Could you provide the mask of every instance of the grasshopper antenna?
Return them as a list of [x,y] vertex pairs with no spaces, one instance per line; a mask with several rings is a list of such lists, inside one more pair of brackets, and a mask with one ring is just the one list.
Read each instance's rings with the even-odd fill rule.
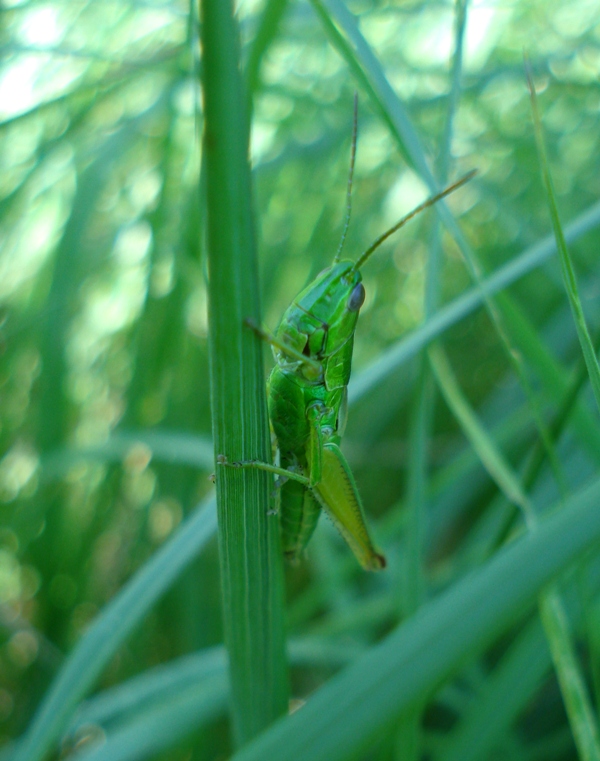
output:
[[471,171],[455,182],[447,187],[442,191],[427,199],[401,219],[394,225],[377,238],[374,242],[359,258],[352,268],[353,271],[359,270],[370,257],[377,248],[389,237],[421,212],[431,206],[469,181],[477,174],[477,169]]
[[358,95],[355,91],[354,98],[353,125],[351,148],[351,156],[349,173],[347,186],[346,203],[346,213],[344,226],[341,239],[333,263],[339,262],[349,226],[351,213],[352,187],[355,162],[356,153],[357,133],[358,111]]

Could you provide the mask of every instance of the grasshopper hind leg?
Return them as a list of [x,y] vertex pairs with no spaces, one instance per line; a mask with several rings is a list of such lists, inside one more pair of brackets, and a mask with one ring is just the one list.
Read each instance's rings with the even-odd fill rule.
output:
[[323,478],[313,489],[315,496],[340,532],[364,570],[379,571],[386,567],[385,557],[374,547],[366,522],[361,500],[349,466],[337,444],[329,441],[323,448]]

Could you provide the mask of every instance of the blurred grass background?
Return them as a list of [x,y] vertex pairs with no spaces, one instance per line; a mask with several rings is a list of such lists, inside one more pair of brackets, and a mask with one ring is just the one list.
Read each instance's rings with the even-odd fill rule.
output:
[[[366,297],[356,337],[351,411],[344,444],[389,570],[376,576],[364,574],[327,521],[322,519],[303,565],[285,572],[293,699],[304,700],[345,666],[474,569],[485,570],[500,545],[523,527],[506,472],[520,479],[536,512],[542,513],[596,481],[600,462],[598,419],[553,245],[522,60],[524,47],[532,63],[560,216],[571,234],[570,249],[592,338],[600,330],[598,252],[600,15],[596,2],[527,0],[508,2],[351,2],[349,20],[339,2],[245,1],[237,7],[244,70],[252,100],[252,162],[264,323],[273,328],[297,291],[331,261],[341,234],[350,148],[353,92],[359,92],[359,128],[353,212],[345,253],[355,258],[386,228],[428,194],[422,163],[438,177],[479,169],[477,178],[447,202],[486,278],[518,260],[525,272],[505,281],[496,305],[505,335],[483,307],[457,244],[429,211],[392,239],[364,268]],[[95,682],[72,671],[62,718],[35,752],[94,758],[220,759],[234,751],[227,717],[217,548],[206,522],[203,552],[181,557],[177,531],[200,502],[210,514],[212,460],[204,245],[206,185],[200,146],[203,127],[198,7],[180,2],[52,2],[3,0],[0,84],[0,638],[0,738],[9,759],[67,657],[93,622],[108,621],[88,653],[107,648]],[[598,751],[578,749],[537,615],[531,607],[498,626],[492,646],[467,656],[391,724],[374,732],[364,759],[596,759]],[[600,614],[597,557],[591,553],[561,585],[576,675],[596,707],[600,682]],[[152,602],[166,573],[176,576],[177,561],[186,567],[167,590],[125,638],[114,633],[140,595],[108,617],[118,591],[146,570]],[[483,446],[460,416],[443,363],[434,364],[440,396],[428,368],[424,339],[439,338],[460,388],[487,436]],[[541,419],[550,430],[555,473],[545,459],[531,479],[524,478]],[[356,23],[365,40],[341,48]],[[520,356],[520,378],[505,346]],[[72,712],[94,686],[96,698]],[[402,126],[405,113],[421,145]],[[160,573],[150,564],[164,551]]]

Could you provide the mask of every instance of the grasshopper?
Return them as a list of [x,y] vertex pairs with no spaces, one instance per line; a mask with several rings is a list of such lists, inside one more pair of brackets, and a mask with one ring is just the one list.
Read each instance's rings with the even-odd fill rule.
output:
[[470,173],[418,206],[378,238],[356,261],[339,260],[349,222],[352,179],[356,146],[356,104],[347,197],[347,212],[342,239],[332,265],[321,272],[293,301],[284,314],[274,336],[247,319],[246,323],[262,339],[271,345],[276,363],[268,379],[268,411],[279,454],[279,466],[254,460],[231,463],[222,454],[217,458],[218,464],[234,467],[257,468],[271,472],[281,477],[279,508],[283,549],[287,559],[296,564],[312,536],[322,509],[326,512],[364,569],[373,571],[385,568],[387,560],[375,547],[368,530],[361,500],[351,469],[340,448],[347,418],[347,386],[350,378],[354,336],[359,311],[366,297],[360,270],[377,248],[391,235],[415,216],[471,179],[475,172]]

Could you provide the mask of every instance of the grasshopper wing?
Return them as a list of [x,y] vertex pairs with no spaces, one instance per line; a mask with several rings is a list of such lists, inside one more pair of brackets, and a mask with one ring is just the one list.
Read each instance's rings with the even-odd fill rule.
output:
[[377,552],[369,535],[359,494],[349,466],[338,445],[331,441],[324,444],[322,456],[322,472],[320,482],[313,487],[312,491],[335,525],[364,569],[373,571],[385,568],[386,564],[384,556]]

